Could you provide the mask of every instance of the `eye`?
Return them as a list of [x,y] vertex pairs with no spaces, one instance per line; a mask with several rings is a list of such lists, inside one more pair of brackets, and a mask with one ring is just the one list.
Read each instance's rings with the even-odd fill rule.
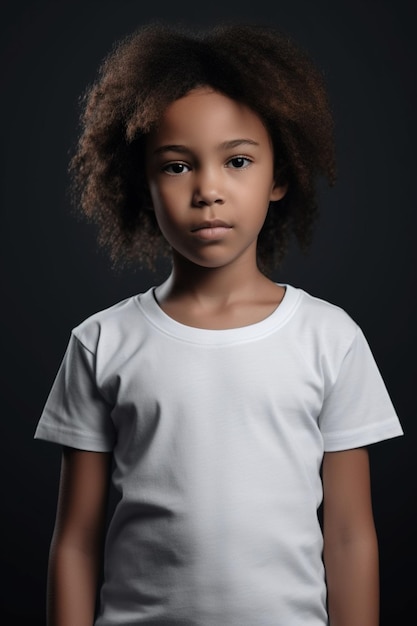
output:
[[168,174],[173,176],[180,175],[190,170],[190,167],[184,163],[180,162],[174,162],[166,164],[162,167],[162,171],[166,172]]
[[233,169],[242,169],[248,167],[252,162],[252,160],[246,157],[240,156],[236,156],[231,159],[227,162],[227,166]]

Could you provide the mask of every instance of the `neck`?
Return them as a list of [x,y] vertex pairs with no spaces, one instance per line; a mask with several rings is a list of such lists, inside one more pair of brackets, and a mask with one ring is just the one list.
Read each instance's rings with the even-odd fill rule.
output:
[[160,306],[168,316],[185,325],[210,329],[225,329],[246,326],[264,319],[280,304],[285,292],[283,288],[267,278],[260,272],[254,258],[251,263],[247,256],[246,262],[241,258],[228,265],[216,268],[203,267],[174,256],[173,270],[168,279],[156,289],[155,296]]
[[192,263],[182,257],[174,255],[172,272],[167,281],[161,286],[160,296],[164,299],[188,296],[200,300],[206,300],[231,301],[239,297],[246,292],[251,292],[261,284],[269,280],[258,269],[255,259],[241,259],[237,262],[218,268],[207,268]]

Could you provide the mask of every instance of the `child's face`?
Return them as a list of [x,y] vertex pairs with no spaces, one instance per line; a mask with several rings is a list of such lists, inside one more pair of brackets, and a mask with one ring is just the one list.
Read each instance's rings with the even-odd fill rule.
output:
[[275,185],[273,174],[273,150],[269,135],[259,116],[244,105],[208,88],[199,88],[172,103],[165,111],[156,130],[150,134],[147,144],[147,176],[156,217],[162,233],[174,251],[174,256],[179,255],[198,265],[212,268],[224,266],[244,257],[255,259],[257,238],[265,219],[270,201],[282,199],[287,188]]

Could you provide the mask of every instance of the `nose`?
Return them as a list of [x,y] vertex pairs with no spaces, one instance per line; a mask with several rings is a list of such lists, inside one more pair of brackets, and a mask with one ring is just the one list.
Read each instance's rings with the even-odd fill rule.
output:
[[224,204],[224,193],[222,190],[221,174],[216,172],[211,168],[202,168],[195,173],[193,196],[192,201],[193,206],[201,208],[215,204]]

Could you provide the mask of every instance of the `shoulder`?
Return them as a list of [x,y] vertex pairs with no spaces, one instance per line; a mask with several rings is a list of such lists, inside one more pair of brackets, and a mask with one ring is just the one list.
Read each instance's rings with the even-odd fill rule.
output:
[[101,345],[110,343],[121,345],[127,338],[135,335],[134,330],[143,328],[143,323],[141,323],[141,311],[138,305],[139,298],[144,294],[137,294],[129,297],[91,315],[82,321],[82,322],[72,329],[72,335],[88,350],[92,352],[96,352],[99,342]]
[[353,318],[340,306],[318,297],[307,292],[302,289],[297,288],[298,296],[298,305],[292,320],[296,327],[300,337],[304,337],[306,341],[314,343],[317,348],[326,347],[333,351],[340,354],[346,353],[355,340],[360,330],[359,326]]
[[300,293],[300,311],[310,319],[311,323],[321,324],[319,323],[336,325],[339,328],[356,332],[357,324],[349,314],[340,306],[318,297],[307,292],[302,289],[297,289]]

